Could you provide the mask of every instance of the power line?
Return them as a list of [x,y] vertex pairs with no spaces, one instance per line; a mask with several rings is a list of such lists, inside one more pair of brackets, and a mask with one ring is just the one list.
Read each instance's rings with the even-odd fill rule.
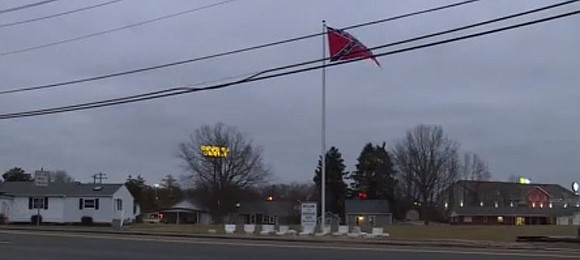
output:
[[107,30],[95,33],[93,33],[81,36],[58,41],[26,48],[0,53],[0,57],[5,56],[31,51],[58,45],[81,40],[89,38],[107,34],[118,31],[140,26],[147,24],[164,20],[178,16],[194,12],[213,7],[225,4],[232,2],[237,0],[227,0],[212,4],[176,13],[140,22]]
[[20,6],[6,9],[2,10],[0,10],[0,14],[2,14],[17,11],[26,9],[42,5],[58,1],[59,0],[45,0],[47,1],[42,1],[25,5]]
[[[359,61],[367,58],[358,58],[324,65],[319,65],[258,77],[262,72],[240,80],[201,88],[186,88],[180,91],[172,90],[175,92],[163,93],[158,95],[150,96],[139,95],[139,98],[128,99],[117,102],[107,103],[100,102],[100,104],[90,105],[88,103],[70,106],[14,113],[4,114],[0,115],[0,120],[24,117],[28,117],[90,109],[136,102],[196,92],[213,90],[225,88],[236,85],[294,74],[320,69],[324,67],[331,67]],[[382,57],[416,50],[478,37],[491,34],[545,22],[580,14],[580,9],[566,13],[543,18],[517,24],[452,38],[438,41],[381,53],[374,55],[376,57]],[[372,49],[380,47],[378,46]]]
[[[156,98],[155,95],[164,94],[163,96],[169,96],[181,93],[175,91],[184,91],[187,93],[187,88],[181,87],[174,88],[125,97],[101,101],[87,103],[63,107],[59,108],[73,109],[89,105],[92,106],[96,105],[101,106],[109,106],[119,104],[139,101],[149,99]],[[477,25],[482,25],[507,19],[508,18],[513,18],[524,14],[528,14],[542,10],[546,10],[549,6],[544,7],[516,14],[498,18],[478,23],[444,31],[430,34],[383,45],[371,48],[372,51],[381,48],[390,47],[398,44],[407,43],[413,41],[441,35],[445,33],[455,32],[461,29],[465,29],[473,27]],[[323,60],[321,59],[279,67],[256,73],[250,77],[246,78],[246,80],[269,72],[291,68],[310,64],[320,62]],[[139,100],[133,101],[135,98],[139,98]],[[176,93],[167,94],[170,92],[174,92]],[[59,109],[58,107],[53,109]]]
[[49,19],[67,15],[92,9],[93,9],[116,3],[123,1],[124,0],[113,0],[115,1],[110,1],[99,4],[97,4],[67,11],[55,14],[42,17],[34,18],[26,20],[8,23],[2,24],[0,24],[0,28],[3,28],[13,26],[30,23]]
[[[79,79],[56,83],[47,84],[30,87],[19,88],[0,91],[0,95],[22,92],[53,88],[98,80],[138,73],[165,68],[180,65],[216,58],[236,54],[273,46],[298,41],[323,35],[323,33],[316,33],[299,37],[267,43],[251,47],[244,48],[200,57],[152,66],[136,69],[113,73]],[[442,10],[460,6],[481,1],[482,0],[470,0],[418,11],[401,15],[373,21],[342,28],[344,30],[352,29],[396,20],[413,16]]]

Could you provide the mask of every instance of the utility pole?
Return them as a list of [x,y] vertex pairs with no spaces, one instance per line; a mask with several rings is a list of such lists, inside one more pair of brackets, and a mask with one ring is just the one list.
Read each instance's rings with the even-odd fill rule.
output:
[[106,174],[105,174],[101,172],[100,172],[97,174],[92,175],[94,185],[95,184],[97,183],[97,180],[99,180],[99,184],[102,184],[102,181],[105,179],[107,179]]

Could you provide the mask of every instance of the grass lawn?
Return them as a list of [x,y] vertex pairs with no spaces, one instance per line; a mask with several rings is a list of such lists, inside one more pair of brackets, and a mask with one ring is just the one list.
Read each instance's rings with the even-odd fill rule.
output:
[[[454,239],[467,240],[498,241],[505,242],[515,242],[518,236],[576,236],[578,226],[558,226],[554,225],[534,226],[458,226],[440,225],[424,226],[402,225],[385,226],[385,232],[390,233],[390,238],[400,240],[456,240]],[[165,232],[208,234],[208,229],[215,229],[219,235],[224,233],[223,225],[192,225],[154,224],[136,224],[130,229],[137,231]],[[243,229],[240,225],[237,229],[239,233],[243,233]],[[292,226],[291,229],[297,229],[299,226]]]

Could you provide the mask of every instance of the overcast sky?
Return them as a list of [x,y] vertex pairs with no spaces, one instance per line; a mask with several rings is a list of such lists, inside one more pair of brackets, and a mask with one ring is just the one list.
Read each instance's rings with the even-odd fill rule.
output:
[[[580,15],[516,30],[381,58],[382,69],[367,60],[327,69],[327,94],[328,146],[338,146],[350,171],[353,167],[365,142],[394,144],[409,129],[423,123],[441,125],[449,136],[461,143],[462,150],[477,153],[488,162],[494,179],[505,180],[511,175],[524,175],[536,182],[567,184],[580,178],[580,51]],[[31,172],[40,168],[67,170],[76,180],[89,181],[92,174],[103,171],[112,183],[123,181],[130,175],[142,174],[151,184],[157,182],[166,174],[183,175],[182,163],[175,156],[178,144],[201,125],[220,122],[237,127],[265,149],[265,162],[273,168],[277,182],[311,182],[320,149],[320,118],[321,72],[314,71],[240,86],[233,88],[86,111],[0,121],[0,172],[16,166]],[[8,56],[0,56],[0,90],[64,81],[149,66],[221,52],[321,31],[321,21],[338,28],[450,3],[450,0],[394,0],[390,1],[304,0],[238,0],[231,3],[154,23],[84,40]],[[228,77],[321,57],[321,41],[320,37],[284,45],[170,68],[48,90],[0,96],[0,114],[121,96]],[[138,22],[209,4],[216,1],[163,0],[126,0],[119,3],[89,11],[24,25],[0,28],[0,53],[83,35]],[[357,29],[349,31],[369,47],[534,8],[557,1],[523,0],[486,0],[481,2],[452,9]],[[43,16],[107,1],[61,1],[15,12],[0,14],[0,24]],[[580,8],[580,3],[546,13],[499,24],[504,25]],[[38,1],[5,0],[0,3],[0,10]]]

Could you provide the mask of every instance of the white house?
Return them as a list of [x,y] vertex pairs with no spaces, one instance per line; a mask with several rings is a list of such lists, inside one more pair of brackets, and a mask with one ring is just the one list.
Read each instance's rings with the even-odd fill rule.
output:
[[51,223],[80,223],[84,222],[99,223],[112,223],[114,219],[121,219],[125,222],[134,220],[139,208],[134,204],[134,199],[124,184],[91,184],[69,183],[50,183],[46,186],[37,186],[32,182],[5,182],[0,185],[0,209],[8,218],[8,223],[33,222],[39,214],[42,222]]

